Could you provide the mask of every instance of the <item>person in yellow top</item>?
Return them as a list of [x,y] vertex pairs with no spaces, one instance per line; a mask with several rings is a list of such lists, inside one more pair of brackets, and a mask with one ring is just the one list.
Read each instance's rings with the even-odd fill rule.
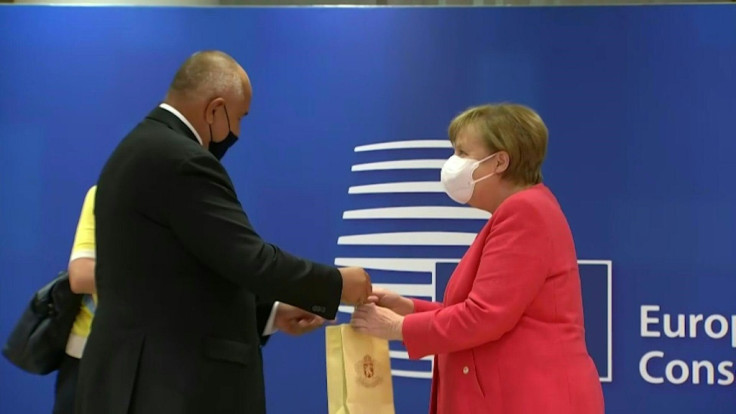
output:
[[83,354],[87,338],[90,332],[97,301],[95,281],[95,265],[96,255],[94,206],[96,190],[96,186],[92,186],[88,191],[84,200],[76,231],[68,267],[69,278],[72,291],[80,294],[84,294],[79,312],[70,333],[65,356],[58,371],[55,388],[54,414],[74,414],[75,399],[79,361]]

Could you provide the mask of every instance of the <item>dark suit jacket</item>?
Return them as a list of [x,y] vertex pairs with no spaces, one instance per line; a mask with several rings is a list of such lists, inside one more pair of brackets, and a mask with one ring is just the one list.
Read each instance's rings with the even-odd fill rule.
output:
[[275,299],[332,319],[336,314],[343,286],[338,269],[297,258],[262,240],[253,229],[238,200],[228,174],[217,159],[199,144],[192,132],[173,114],[158,107],[118,145],[99,176],[95,210],[97,247],[96,278],[99,303],[80,367],[76,412],[80,414],[264,413],[265,405],[260,336]]

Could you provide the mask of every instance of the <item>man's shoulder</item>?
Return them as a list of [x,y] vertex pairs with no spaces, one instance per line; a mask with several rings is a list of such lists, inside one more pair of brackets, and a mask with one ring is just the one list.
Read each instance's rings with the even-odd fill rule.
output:
[[228,174],[216,158],[204,147],[187,135],[151,118],[147,118],[141,122],[124,137],[106,163],[101,178],[106,178],[106,183],[114,183],[118,185],[126,180],[145,181],[147,186],[178,179],[178,177],[204,174],[229,180]]
[[132,140],[138,145],[149,146],[154,148],[161,147],[167,150],[167,152],[182,153],[195,152],[202,152],[203,148],[200,144],[181,132],[171,128],[165,124],[155,120],[148,118],[138,124],[130,133],[126,138]]
[[141,122],[123,138],[115,152],[119,158],[127,160],[132,158],[138,168],[162,165],[180,164],[188,160],[209,155],[207,151],[198,142],[160,122],[150,119],[146,119]]

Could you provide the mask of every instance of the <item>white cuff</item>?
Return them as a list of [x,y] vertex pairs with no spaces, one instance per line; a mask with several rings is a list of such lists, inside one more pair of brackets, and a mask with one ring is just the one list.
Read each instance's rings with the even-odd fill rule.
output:
[[274,321],[277,310],[277,308],[279,303],[280,302],[276,301],[273,306],[269,317],[267,321],[266,325],[262,334],[264,336],[268,336],[278,331],[278,329],[274,328]]
[[70,263],[74,260],[81,258],[85,258],[96,259],[96,251],[94,250],[79,250],[72,253],[69,260]]

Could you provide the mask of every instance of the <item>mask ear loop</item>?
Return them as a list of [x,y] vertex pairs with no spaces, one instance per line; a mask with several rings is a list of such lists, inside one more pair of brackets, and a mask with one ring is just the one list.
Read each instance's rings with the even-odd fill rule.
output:
[[225,104],[224,108],[228,125],[228,131],[231,132],[232,132],[231,126],[230,124],[229,117],[226,105]]
[[[482,163],[485,161],[498,154],[498,152],[496,152],[476,162],[474,170]],[[493,172],[491,173],[486,175],[480,178],[473,180],[474,184],[490,177],[496,174],[497,173]]]
[[[225,114],[226,114],[226,118],[228,125],[228,132],[232,132],[230,125],[229,117],[228,112],[226,106],[224,106]],[[212,126],[213,125],[209,124],[208,125],[210,136],[210,143],[212,143],[214,142],[212,132]],[[215,114],[215,110],[213,110],[213,118]]]
[[[214,142],[213,139],[212,128],[212,124],[208,124],[208,126],[210,137],[210,141],[208,145],[212,144]],[[213,120],[214,122],[215,111],[213,108]]]

